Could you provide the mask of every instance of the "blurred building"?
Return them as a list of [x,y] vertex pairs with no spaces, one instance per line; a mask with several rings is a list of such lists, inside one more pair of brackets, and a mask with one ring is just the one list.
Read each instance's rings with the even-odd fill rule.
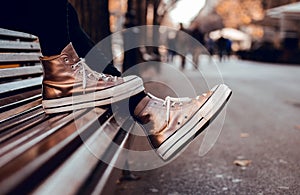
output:
[[282,6],[277,7],[267,10],[266,16],[264,24],[272,27],[273,30],[281,42],[283,47],[285,47],[291,49],[296,49],[300,48],[300,42],[299,44],[300,36],[300,2],[296,3],[294,3]]

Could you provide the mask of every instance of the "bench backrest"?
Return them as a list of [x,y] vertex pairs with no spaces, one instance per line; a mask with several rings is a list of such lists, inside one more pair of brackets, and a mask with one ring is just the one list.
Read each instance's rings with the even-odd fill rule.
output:
[[39,43],[37,37],[26,33],[18,32],[0,28],[0,96],[1,100],[0,105],[0,123],[4,122],[6,118],[10,118],[28,110],[28,108],[32,108],[41,107],[41,86],[43,70],[39,62],[39,56],[41,56]]
[[107,108],[97,108],[79,110],[73,113],[64,113],[48,115],[43,112],[41,91],[43,71],[39,61],[40,49],[37,37],[24,33],[0,29],[0,159],[0,194],[22,194],[26,193],[39,194],[111,194],[115,181],[120,175],[120,170],[106,164],[99,160],[89,149],[88,144],[92,145],[97,155],[111,164],[116,164],[117,161],[125,164],[125,158],[121,154],[122,148],[128,145],[130,141],[130,137],[115,120],[111,110]]

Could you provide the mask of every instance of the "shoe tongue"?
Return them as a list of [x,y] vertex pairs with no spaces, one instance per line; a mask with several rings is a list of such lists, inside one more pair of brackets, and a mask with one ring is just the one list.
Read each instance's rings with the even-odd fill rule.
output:
[[148,103],[151,99],[150,97],[146,96],[137,104],[137,105],[134,111],[134,115],[137,116],[142,112],[147,105]]
[[69,55],[67,56],[74,60],[76,61],[79,60],[79,57],[76,52],[71,42],[62,50],[61,54]]

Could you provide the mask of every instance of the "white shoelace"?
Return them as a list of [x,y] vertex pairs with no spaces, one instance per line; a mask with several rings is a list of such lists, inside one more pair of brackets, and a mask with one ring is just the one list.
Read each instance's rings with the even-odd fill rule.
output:
[[163,100],[149,93],[148,94],[152,99],[162,102],[162,106],[166,106],[166,119],[167,125],[169,125],[170,115],[171,107],[173,107],[176,105],[174,104],[179,104],[181,106],[186,102],[190,102],[192,99],[188,97],[176,98],[168,96]]
[[106,75],[102,73],[99,73],[93,70],[85,63],[85,59],[81,58],[80,57],[80,61],[75,64],[71,66],[74,71],[75,69],[77,73],[82,74],[83,83],[82,84],[83,89],[85,89],[87,85],[87,78],[96,80],[97,81],[101,79],[102,80],[106,82],[112,81],[116,81],[117,79],[117,77],[109,75]]

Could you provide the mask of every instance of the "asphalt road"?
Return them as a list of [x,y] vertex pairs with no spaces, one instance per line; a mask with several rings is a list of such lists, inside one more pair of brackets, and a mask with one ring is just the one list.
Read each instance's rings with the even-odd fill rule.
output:
[[[276,65],[232,59],[218,64],[220,71],[225,83],[234,91],[226,110],[226,117],[220,135],[211,150],[203,156],[199,156],[199,149],[204,135],[199,136],[177,159],[162,167],[147,171],[133,172],[142,178],[137,181],[125,181],[118,185],[115,194],[129,195],[156,194],[176,195],[187,194],[255,194],[259,195],[266,194],[300,194],[300,65]],[[197,77],[191,67],[184,71],[189,78]],[[234,164],[234,160],[246,160],[249,164],[243,167]],[[202,62],[201,70],[209,69],[209,63]],[[210,76],[214,77],[212,71]]]

